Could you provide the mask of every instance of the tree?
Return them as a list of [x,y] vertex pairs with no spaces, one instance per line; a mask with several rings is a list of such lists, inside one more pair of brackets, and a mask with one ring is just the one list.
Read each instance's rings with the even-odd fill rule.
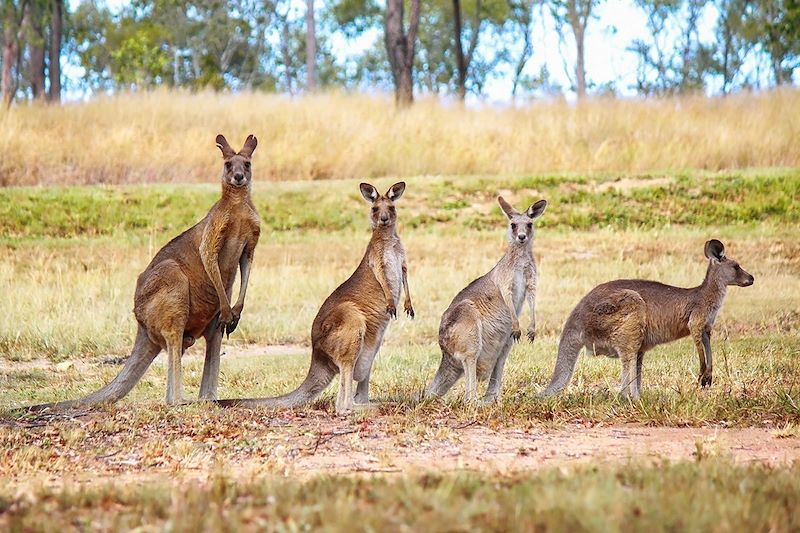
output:
[[474,15],[471,34],[466,54],[464,52],[462,40],[462,19],[461,0],[452,0],[453,10],[453,17],[454,37],[456,56],[456,67],[458,75],[457,86],[457,93],[460,100],[465,101],[467,72],[475,52],[482,22],[481,0],[475,0],[474,11]]
[[48,99],[53,102],[60,102],[61,94],[61,67],[60,63],[62,47],[63,33],[62,29],[63,25],[63,17],[64,13],[63,0],[51,0],[51,19],[50,38],[49,61],[48,67],[49,79],[49,88]]
[[[637,5],[644,10],[647,16],[647,27],[651,36],[651,41],[635,40],[629,49],[639,56],[637,79],[637,89],[642,94],[649,95],[654,94],[659,95],[683,93],[701,90],[705,87],[706,78],[717,70],[714,58],[714,46],[700,42],[698,28],[698,23],[708,0],[636,0]],[[677,39],[665,30],[669,27],[676,29],[679,35]]]
[[715,54],[716,70],[722,78],[721,92],[726,95],[730,90],[735,78],[744,64],[745,58],[751,46],[746,37],[747,11],[749,0],[718,0],[717,7],[719,14],[716,30],[716,49]]
[[27,5],[27,0],[0,0],[0,16],[3,26],[2,71],[0,75],[0,87],[2,91],[2,102],[5,107],[9,107],[13,101],[18,87],[18,77],[21,64],[20,43],[22,39],[22,24]]
[[314,12],[314,0],[307,0],[306,21],[306,64],[307,90],[311,92],[315,91],[317,87],[316,56],[316,51],[317,45]]
[[585,98],[587,88],[585,62],[585,38],[587,25],[592,16],[592,10],[600,0],[551,0],[551,11],[560,35],[563,24],[568,24],[571,29],[575,43],[576,49],[575,76],[574,82],[576,94],[579,99]]
[[385,43],[395,89],[395,99],[399,106],[409,106],[413,101],[413,74],[414,52],[420,15],[420,0],[410,0],[411,8],[408,20],[408,28],[406,32],[404,20],[404,0],[387,0],[385,16]]
[[517,92],[523,80],[523,72],[526,65],[533,53],[532,36],[533,11],[536,5],[541,5],[542,0],[510,0],[510,12],[509,23],[519,31],[522,43],[522,48],[516,60],[513,64],[512,79],[512,99],[516,98]]
[[790,83],[793,71],[800,66],[800,0],[752,0],[747,24],[751,42],[760,46],[763,52],[769,59],[774,81],[778,86]]
[[24,40],[27,46],[28,78],[33,99],[41,99],[46,96],[45,87],[45,38],[43,28],[45,20],[45,7],[40,0],[31,0],[26,4],[22,24],[22,31]]

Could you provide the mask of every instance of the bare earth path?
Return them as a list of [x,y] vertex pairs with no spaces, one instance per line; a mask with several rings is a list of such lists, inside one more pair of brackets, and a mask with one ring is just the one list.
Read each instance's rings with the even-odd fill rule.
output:
[[[8,450],[0,468],[0,478],[13,487],[34,484],[58,485],[69,482],[85,483],[187,479],[205,479],[219,472],[241,480],[264,474],[307,477],[319,474],[389,474],[470,470],[505,474],[578,463],[678,460],[695,460],[699,455],[721,455],[739,462],[759,461],[781,466],[800,460],[800,440],[796,437],[779,438],[773,430],[758,428],[729,429],[644,427],[631,425],[600,427],[569,426],[557,429],[492,429],[476,424],[459,427],[429,425],[398,431],[381,416],[359,422],[334,418],[323,412],[311,411],[298,416],[288,412],[277,414],[239,412],[220,415],[216,422],[206,419],[201,425],[204,429],[210,422],[220,431],[208,434],[162,423],[108,434],[108,413],[27,429],[4,426],[0,430],[20,433],[19,458],[30,460],[27,465],[11,460]],[[126,421],[126,412],[113,413],[113,425]],[[78,433],[84,436],[78,445],[70,444],[68,435]],[[41,450],[46,442],[45,458],[31,450]]]
[[[222,410],[205,406],[170,409],[157,402],[126,401],[114,407],[73,416],[19,420],[0,419],[0,482],[10,487],[42,483],[53,486],[71,482],[83,483],[188,479],[205,479],[219,472],[243,480],[266,473],[305,478],[320,474],[358,475],[466,471],[505,473],[532,471],[543,467],[587,463],[638,461],[689,460],[718,455],[740,462],[763,462],[774,465],[786,465],[800,460],[800,438],[797,431],[781,432],[769,428],[675,427],[652,427],[630,424],[613,426],[582,424],[550,427],[534,421],[524,427],[491,427],[478,421],[456,421],[435,412],[420,419],[382,409],[341,418],[321,410],[280,411],[236,409]],[[58,371],[51,362],[39,361],[24,363],[8,363],[0,370],[36,368]],[[263,347],[237,351],[237,358],[266,353]],[[307,351],[302,347],[281,347],[283,353],[292,348],[299,354]]]

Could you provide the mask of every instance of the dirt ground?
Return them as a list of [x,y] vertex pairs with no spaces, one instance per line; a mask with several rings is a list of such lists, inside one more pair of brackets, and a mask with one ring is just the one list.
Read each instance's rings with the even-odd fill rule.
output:
[[[474,471],[508,474],[535,470],[542,467],[582,463],[691,460],[706,456],[722,455],[738,462],[758,461],[781,466],[800,460],[800,437],[782,437],[774,430],[759,428],[677,428],[628,425],[591,427],[576,425],[559,428],[494,429],[470,422],[459,425],[435,424],[397,431],[381,416],[354,423],[351,419],[330,417],[327,413],[312,411],[299,416],[290,412],[233,414],[218,423],[223,433],[234,432],[230,443],[219,432],[205,437],[168,427],[139,428],[131,446],[129,431],[108,435],[101,432],[108,422],[101,413],[66,422],[87,435],[81,447],[59,442],[52,426],[18,428],[50,442],[52,462],[40,469],[31,464],[24,468],[0,468],[0,478],[11,486],[23,487],[32,483],[58,486],[64,483],[141,482],[172,479],[206,479],[219,471],[241,480],[267,473],[303,478],[321,474],[355,475]],[[229,424],[240,425],[239,434]],[[1,430],[15,430],[6,424]]]
[[[181,412],[150,404],[151,415],[140,407],[128,401],[107,410],[29,419],[0,419],[0,430],[6,445],[0,448],[0,481],[14,487],[35,484],[58,485],[71,482],[84,483],[205,478],[220,471],[241,480],[267,473],[304,478],[320,474],[355,475],[474,471],[504,474],[536,470],[541,467],[604,462],[693,460],[709,456],[724,456],[736,462],[763,462],[774,465],[786,465],[800,460],[800,432],[768,428],[680,427],[652,427],[641,425],[576,424],[552,427],[533,421],[525,427],[492,427],[477,420],[456,421],[440,415],[410,423],[400,414],[385,414],[378,410],[340,418],[322,410],[278,411],[238,409]],[[81,362],[56,364],[41,360],[10,364],[0,370],[39,368],[59,373],[66,364],[79,369],[89,364]],[[264,353],[264,347],[236,351],[240,358]],[[302,346],[283,346],[281,352],[304,353]]]

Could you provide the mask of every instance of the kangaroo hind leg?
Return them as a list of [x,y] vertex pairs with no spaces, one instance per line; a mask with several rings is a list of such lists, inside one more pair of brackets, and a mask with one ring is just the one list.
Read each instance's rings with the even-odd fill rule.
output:
[[353,373],[356,360],[363,348],[366,329],[366,323],[362,314],[353,306],[346,306],[338,309],[332,314],[328,323],[323,326],[323,332],[314,347],[325,353],[338,367],[340,374],[340,382],[336,405],[336,414],[342,414],[352,411],[354,407]]
[[480,314],[471,304],[463,304],[454,310],[457,314],[457,319],[450,323],[446,331],[440,334],[440,344],[445,352],[452,354],[453,358],[463,366],[465,380],[465,400],[468,404],[478,401],[477,382],[477,364],[482,348],[482,326]]

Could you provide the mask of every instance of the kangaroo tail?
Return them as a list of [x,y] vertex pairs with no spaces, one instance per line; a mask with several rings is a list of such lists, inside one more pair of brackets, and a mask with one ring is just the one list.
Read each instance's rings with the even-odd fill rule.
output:
[[65,401],[31,406],[22,409],[22,411],[33,412],[39,412],[47,410],[58,411],[79,407],[87,407],[109,402],[115,402],[127,395],[144,374],[160,350],[160,346],[151,341],[144,327],[139,325],[134,346],[121,371],[111,382],[98,390],[78,400]]
[[554,371],[549,384],[542,394],[545,397],[555,395],[567,386],[574,372],[576,362],[583,345],[582,335],[579,327],[571,316],[565,326],[559,344],[558,354]]
[[279,408],[294,408],[308,403],[316,399],[332,381],[338,371],[334,363],[324,354],[316,350],[312,354],[311,364],[307,375],[303,382],[293,391],[280,396],[267,398],[229,399],[217,400],[216,404],[222,407],[256,407]]

